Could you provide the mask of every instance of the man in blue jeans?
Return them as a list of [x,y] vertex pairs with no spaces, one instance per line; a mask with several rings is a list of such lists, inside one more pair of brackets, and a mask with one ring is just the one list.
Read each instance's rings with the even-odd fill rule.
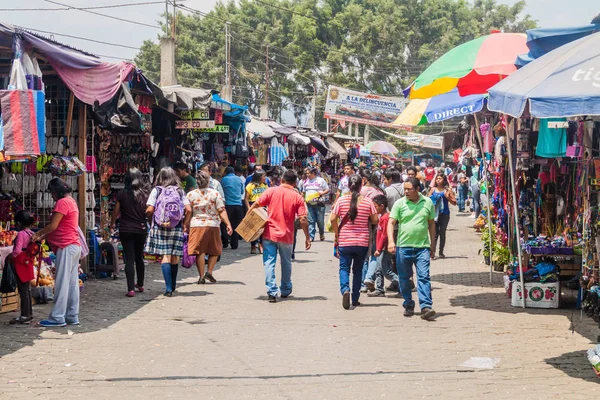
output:
[[[404,316],[409,317],[414,315],[415,303],[412,299],[410,280],[413,273],[412,268],[415,264],[418,283],[417,289],[421,312],[421,318],[425,320],[432,320],[436,314],[432,307],[430,269],[430,260],[433,253],[431,246],[435,237],[435,208],[432,201],[419,192],[420,184],[418,178],[409,178],[404,184],[405,197],[397,201],[392,209],[387,227],[388,241],[388,251],[396,254],[397,266],[400,290],[404,299]],[[396,224],[399,224],[397,241],[394,245],[394,231]]]
[[[250,208],[248,213],[257,207],[267,207],[268,217],[262,238],[263,252],[263,261],[265,273],[265,281],[269,302],[275,303],[279,294],[286,299],[292,292],[292,253],[294,240],[295,222],[297,216],[300,220],[300,224],[304,232],[306,240],[306,250],[310,250],[311,244],[308,231],[307,212],[304,200],[296,189],[297,176],[295,171],[289,170],[283,174],[281,186],[273,187],[266,190]],[[280,291],[276,283],[275,269],[278,252],[281,260],[281,286]]]
[[324,221],[326,197],[330,191],[329,186],[325,180],[318,176],[318,169],[313,167],[309,169],[308,177],[303,184],[302,189],[308,208],[308,215],[309,233],[311,241],[315,240],[317,226],[318,228],[321,242],[325,240],[324,229],[325,225]]

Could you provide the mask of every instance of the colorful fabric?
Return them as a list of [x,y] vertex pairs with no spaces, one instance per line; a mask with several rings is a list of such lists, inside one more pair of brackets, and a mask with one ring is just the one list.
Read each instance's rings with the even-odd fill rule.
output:
[[283,164],[283,160],[289,156],[284,146],[279,143],[276,138],[273,138],[271,143],[270,152],[270,164],[273,166],[280,166]]
[[166,228],[155,225],[151,227],[145,247],[144,251],[149,254],[156,255],[164,255],[183,256],[184,235],[182,226],[181,224],[173,228]]
[[[363,197],[359,202],[357,216],[353,222],[348,218],[346,223],[343,226],[339,234],[338,247],[344,247],[357,246],[368,247],[370,235],[370,221],[369,217],[377,213],[373,201],[367,197]],[[337,201],[332,209],[332,213],[338,216],[341,222],[349,210],[352,196],[342,196]]]
[[203,189],[197,189],[186,194],[192,208],[192,218],[190,223],[190,227],[220,227],[221,219],[218,212],[225,208],[224,201],[220,194],[214,189],[207,188]]
[[[11,90],[9,91],[0,91],[0,103],[2,111],[2,116],[4,140],[4,148],[6,156],[25,155],[40,155],[40,149],[38,127],[34,97],[35,91],[29,90]],[[45,118],[43,123],[45,126]]]

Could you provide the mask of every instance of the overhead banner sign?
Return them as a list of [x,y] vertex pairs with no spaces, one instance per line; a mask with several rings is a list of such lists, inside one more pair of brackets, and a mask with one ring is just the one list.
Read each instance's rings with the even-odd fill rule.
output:
[[324,118],[329,119],[333,119],[361,124],[385,127],[391,127],[391,125],[406,106],[407,100],[401,97],[387,97],[359,92],[335,86],[329,86]]
[[211,129],[215,127],[215,122],[212,120],[194,120],[190,121],[182,120],[177,120],[175,124],[175,129]]
[[409,136],[401,136],[393,135],[396,137],[406,142],[410,146],[441,150],[443,146],[443,136],[437,136],[418,134],[413,134]]

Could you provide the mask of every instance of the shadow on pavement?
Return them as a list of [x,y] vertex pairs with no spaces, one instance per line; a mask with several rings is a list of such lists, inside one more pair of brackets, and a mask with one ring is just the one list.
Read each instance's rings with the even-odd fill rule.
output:
[[[323,301],[328,300],[328,298],[324,296],[299,297],[296,297],[292,295],[290,295],[290,296],[286,298],[282,298],[278,297],[278,302],[293,301],[314,301],[312,300]],[[255,300],[265,301],[268,300],[268,296],[260,296],[254,299]]]
[[[77,334],[95,332],[103,330],[135,313],[147,304],[158,299],[169,302],[170,298],[163,298],[164,284],[160,264],[151,264],[146,266],[145,289],[143,293],[136,293],[134,298],[125,297],[126,289],[125,272],[121,271],[118,279],[89,279],[81,293],[80,302],[80,317],[81,325],[49,329],[38,326],[40,320],[47,318],[54,304],[33,305],[34,320],[30,325],[24,326],[9,325],[9,320],[17,316],[19,312],[12,312],[0,314],[0,335],[2,342],[0,349],[0,358],[17,351],[24,347],[33,345],[35,341],[51,339],[41,336],[45,330],[50,330],[59,334],[67,341],[69,329]],[[221,261],[216,265],[218,269],[251,257],[248,243],[240,243],[240,247],[236,250],[224,250]],[[191,279],[197,280],[199,274],[195,268],[188,269],[179,267],[177,290],[195,283],[179,281]],[[199,290],[187,292],[178,291],[174,296],[205,296],[213,293]],[[217,284],[245,284],[237,281],[224,281]]]
[[[431,276],[432,281],[449,285],[480,287],[488,287],[493,286],[498,287],[502,285],[503,273],[497,272],[492,272],[492,284],[490,284],[490,275],[489,270],[485,272],[439,274]],[[454,258],[452,257],[447,257],[447,259]],[[434,268],[435,264],[433,264]]]
[[586,357],[586,353],[581,351],[576,351],[574,352],[566,353],[557,357],[549,358],[545,360],[546,363],[563,372],[573,378],[582,379],[589,382],[598,383],[599,379],[594,372],[592,367]]
[[361,301],[360,308],[385,307],[397,307],[398,305],[399,304],[385,303],[362,303]]

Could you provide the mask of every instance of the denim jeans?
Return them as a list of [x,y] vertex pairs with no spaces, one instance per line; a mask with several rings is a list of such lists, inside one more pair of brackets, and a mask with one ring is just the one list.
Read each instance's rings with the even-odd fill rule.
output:
[[324,235],[324,225],[325,206],[307,206],[308,212],[309,235],[311,240],[314,240],[316,233],[316,226],[318,226],[319,232],[320,235]]
[[480,214],[481,210],[481,190],[479,184],[475,184],[471,186],[471,190],[473,199],[473,207],[475,215],[475,218],[478,218]]
[[430,269],[430,248],[417,248],[399,247],[396,252],[397,266],[400,290],[404,299],[404,308],[414,308],[415,304],[412,298],[412,294],[410,282],[413,272],[412,268],[414,263],[416,268],[417,282],[417,289],[420,308],[432,308]]
[[292,283],[291,279],[292,269],[292,263],[291,258],[293,245],[287,243],[275,242],[265,239],[262,240],[263,252],[263,261],[265,273],[265,282],[268,295],[277,296],[279,289],[276,283],[275,267],[276,266],[277,255],[279,252],[281,264],[281,296],[288,296],[292,291]]
[[457,204],[460,212],[461,211],[465,211],[465,205],[468,195],[469,188],[468,185],[459,184],[458,187],[458,197]]
[[368,247],[358,246],[348,246],[346,247],[339,247],[338,252],[340,263],[339,272],[340,290],[343,295],[345,292],[350,290],[349,284],[350,276],[350,270],[352,269],[353,276],[352,289],[351,293],[353,303],[357,302],[360,296],[360,292],[362,281],[362,275],[363,265],[367,256],[368,251]]
[[61,323],[68,322],[79,322],[79,300],[80,294],[78,269],[79,267],[79,259],[81,252],[81,247],[78,245],[70,245],[64,248],[59,248],[56,252],[56,276],[54,290],[54,305],[49,317],[50,321]]
[[380,292],[384,292],[384,277],[393,282],[398,282],[398,277],[393,268],[393,255],[385,251],[378,257],[370,257],[369,267],[365,279],[375,282],[376,291]]

